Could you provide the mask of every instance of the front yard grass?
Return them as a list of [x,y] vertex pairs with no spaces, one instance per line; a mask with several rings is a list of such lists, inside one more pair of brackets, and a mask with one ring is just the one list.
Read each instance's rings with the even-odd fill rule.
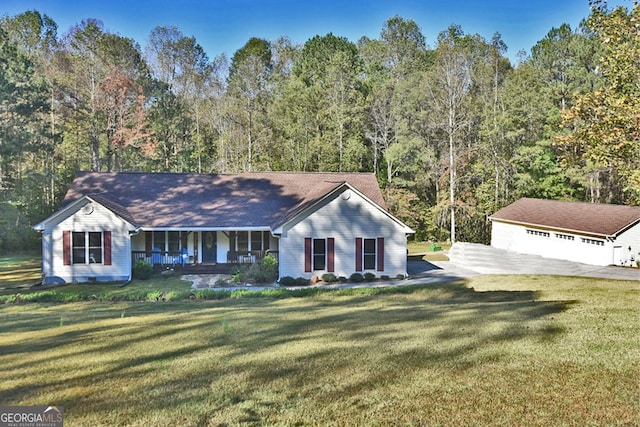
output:
[[32,285],[40,281],[40,255],[22,255],[0,256],[0,289],[5,288],[14,288]]
[[639,425],[640,327],[638,283],[548,276],[481,276],[466,282],[426,285],[377,294],[328,292],[305,298],[246,298],[211,301],[129,302],[94,302],[7,304],[0,306],[0,405],[64,405],[66,424],[75,426],[220,425],[426,425],[610,426]]

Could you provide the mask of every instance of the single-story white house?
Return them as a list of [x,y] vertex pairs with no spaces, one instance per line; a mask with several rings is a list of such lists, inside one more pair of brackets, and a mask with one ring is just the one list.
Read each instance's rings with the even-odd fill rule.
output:
[[492,224],[491,246],[511,251],[602,266],[609,265],[636,266],[636,262],[640,257],[640,207],[633,206],[560,201],[528,198],[522,198],[507,206],[489,217]]
[[387,211],[380,188],[374,175],[369,173],[296,173],[276,172],[233,174],[145,173],[116,173],[82,172],[77,175],[65,197],[61,209],[32,228],[42,233],[42,274],[44,283],[53,283],[130,280],[133,265],[139,258],[160,265],[182,265],[186,272],[191,266],[235,264],[259,262],[267,253],[279,259],[279,277],[321,277],[325,272],[347,277],[356,272],[393,277],[406,276],[406,237],[414,232]]

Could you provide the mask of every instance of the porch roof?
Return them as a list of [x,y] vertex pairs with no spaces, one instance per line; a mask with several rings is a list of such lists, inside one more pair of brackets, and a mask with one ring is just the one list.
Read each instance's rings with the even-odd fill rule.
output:
[[269,227],[274,228],[287,222],[292,215],[305,209],[339,186],[346,182],[385,210],[385,204],[374,173],[311,173],[273,172],[234,174],[196,174],[116,172],[112,173],[82,172],[76,176],[63,202],[64,206],[86,195],[122,216],[126,216],[135,226],[152,229],[226,228]]

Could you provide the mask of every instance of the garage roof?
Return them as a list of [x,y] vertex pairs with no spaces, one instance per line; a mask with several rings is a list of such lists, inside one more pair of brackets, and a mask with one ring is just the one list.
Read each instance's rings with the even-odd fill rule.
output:
[[640,221],[640,207],[634,206],[561,201],[529,198],[522,198],[500,210],[488,218],[491,220],[516,223],[526,225],[543,227],[594,235],[613,236],[619,234]]

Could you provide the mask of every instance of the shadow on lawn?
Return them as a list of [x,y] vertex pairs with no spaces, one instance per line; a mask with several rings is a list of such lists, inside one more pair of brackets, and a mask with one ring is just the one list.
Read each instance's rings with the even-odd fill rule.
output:
[[[550,341],[563,334],[563,327],[554,323],[553,316],[570,308],[577,301],[540,301],[538,293],[531,291],[498,291],[478,292],[459,281],[381,290],[372,295],[336,291],[307,299],[293,300],[258,299],[120,304],[116,310],[107,305],[88,305],[89,309],[104,310],[77,322],[73,330],[58,330],[52,324],[50,337],[29,339],[13,345],[0,347],[3,375],[15,370],[28,370],[30,365],[46,361],[48,367],[39,367],[40,380],[29,386],[19,385],[3,389],[2,403],[34,401],[41,393],[67,396],[54,403],[68,408],[69,416],[80,417],[101,412],[112,414],[131,406],[145,405],[135,412],[142,414],[172,406],[200,404],[209,413],[231,408],[251,398],[259,405],[275,406],[261,391],[276,381],[286,385],[284,392],[294,397],[300,390],[323,389],[327,377],[359,369],[358,381],[339,381],[332,392],[318,392],[313,398],[328,402],[396,380],[398,373],[436,367],[462,369],[502,357],[498,348],[501,342],[524,340]],[[107,389],[113,383],[127,385],[122,390],[106,395],[75,395],[72,390]],[[87,366],[76,367],[63,378],[56,376],[56,365],[72,359]],[[122,310],[130,311],[130,319],[102,324]],[[38,320],[28,318],[14,321],[22,327],[36,325]],[[98,354],[104,363],[96,367],[92,361]],[[123,355],[122,351],[129,348],[140,350]],[[173,366],[176,371],[166,372],[164,366]],[[243,383],[234,382],[235,377],[244,378]],[[218,397],[211,401],[212,389]],[[51,349],[58,350],[56,354],[47,354]]]

